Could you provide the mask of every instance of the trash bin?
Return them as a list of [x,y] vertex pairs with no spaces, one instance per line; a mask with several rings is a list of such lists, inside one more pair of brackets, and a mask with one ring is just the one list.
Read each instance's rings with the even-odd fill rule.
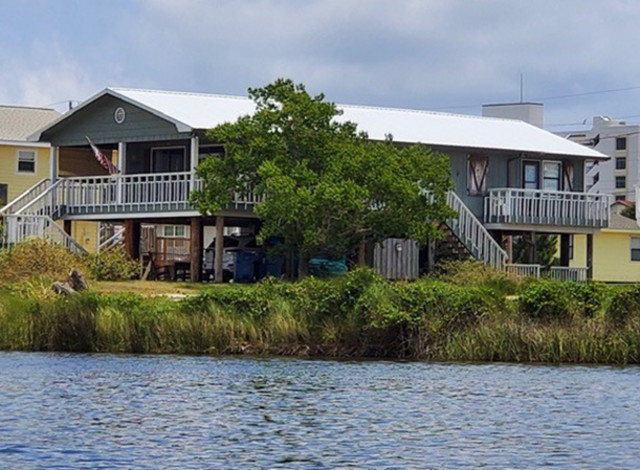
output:
[[245,283],[254,281],[254,262],[256,256],[254,252],[244,251],[237,251],[235,254],[234,277],[234,282]]

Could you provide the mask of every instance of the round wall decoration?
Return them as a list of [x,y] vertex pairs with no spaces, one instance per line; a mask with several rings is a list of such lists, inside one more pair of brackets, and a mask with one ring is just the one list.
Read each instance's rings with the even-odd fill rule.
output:
[[114,114],[114,119],[117,124],[121,124],[125,121],[126,117],[126,113],[124,109],[125,108],[119,107],[115,109]]

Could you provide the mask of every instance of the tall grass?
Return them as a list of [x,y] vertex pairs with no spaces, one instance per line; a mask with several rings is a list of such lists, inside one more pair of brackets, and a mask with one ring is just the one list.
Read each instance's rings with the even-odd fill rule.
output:
[[329,280],[308,279],[296,284],[282,283],[271,280],[244,288],[210,289],[180,301],[123,294],[82,293],[69,298],[52,296],[37,283],[15,285],[0,294],[0,349],[13,350],[112,352],[117,353],[245,354],[271,354],[358,357],[410,358],[449,361],[483,361],[605,363],[624,364],[640,362],[640,288],[586,284],[557,283],[549,281],[521,282],[506,278],[475,276],[466,272],[410,283],[389,283],[367,270],[358,270],[341,279]]

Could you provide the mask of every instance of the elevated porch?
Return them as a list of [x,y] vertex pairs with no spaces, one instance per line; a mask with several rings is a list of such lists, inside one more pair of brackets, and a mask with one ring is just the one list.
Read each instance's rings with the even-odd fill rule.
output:
[[[115,219],[160,216],[164,217],[181,216],[187,217],[200,215],[197,209],[190,205],[189,200],[192,191],[200,188],[202,183],[193,172],[171,172],[167,173],[132,174],[90,177],[63,177],[56,182],[57,188],[53,196],[60,211],[60,216],[66,219]],[[254,206],[261,201],[261,197],[249,190],[246,194],[234,194],[231,204],[222,211],[229,216],[235,214],[247,217],[254,217],[253,212]]]
[[554,233],[593,233],[609,225],[611,196],[607,195],[568,191],[555,191],[513,188],[496,188],[488,190],[484,202],[484,224],[488,230],[515,230]]

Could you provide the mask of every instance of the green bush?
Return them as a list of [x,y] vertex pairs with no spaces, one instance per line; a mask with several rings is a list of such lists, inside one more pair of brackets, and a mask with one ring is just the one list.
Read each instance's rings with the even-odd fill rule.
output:
[[440,264],[439,268],[441,272],[438,278],[441,280],[465,287],[472,286],[490,288],[498,294],[507,295],[515,294],[522,283],[524,279],[506,272],[489,267],[478,261],[472,260],[464,261],[449,261]]
[[36,278],[43,279],[48,281],[65,279],[74,268],[84,273],[87,268],[86,262],[83,258],[72,255],[67,249],[60,245],[52,243],[42,239],[32,239],[18,244],[10,250],[2,251],[0,255],[0,282],[15,282],[24,281]]
[[519,298],[519,304],[522,312],[532,319],[552,318],[560,318],[569,314],[571,310],[571,297],[566,288],[566,284],[549,280],[535,280],[525,284],[522,289]]
[[640,286],[635,286],[633,287],[619,287],[615,289],[611,297],[607,311],[607,318],[615,324],[621,325],[626,322],[629,318],[639,316],[640,314]]
[[134,279],[139,276],[140,268],[139,263],[129,257],[123,246],[119,245],[110,249],[101,251],[98,253],[89,256],[88,263],[92,278],[101,281],[118,281]]
[[593,318],[603,311],[606,300],[609,298],[610,292],[609,288],[604,284],[595,282],[583,283],[566,282],[562,285],[570,299],[570,310],[576,315],[588,318]]

